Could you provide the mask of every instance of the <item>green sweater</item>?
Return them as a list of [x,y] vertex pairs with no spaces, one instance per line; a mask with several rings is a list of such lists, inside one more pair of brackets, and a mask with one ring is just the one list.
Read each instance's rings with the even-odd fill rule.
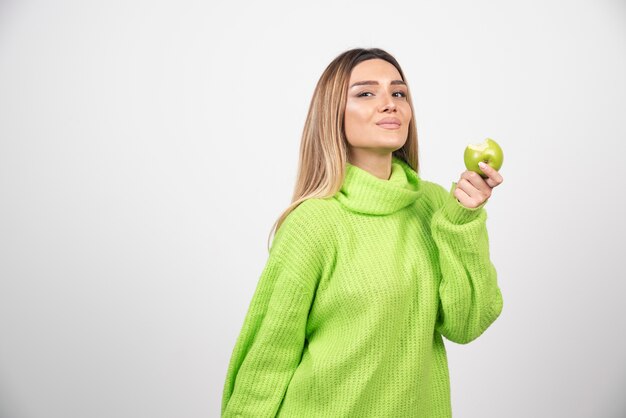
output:
[[356,166],[348,164],[342,189],[333,197],[306,200],[290,213],[274,236],[269,256],[254,293],[228,367],[222,401],[222,417],[325,417],[451,417],[450,387],[446,352],[442,338],[461,344],[469,343],[483,333],[500,314],[503,304],[495,267],[490,260],[485,204],[473,209],[464,207],[452,194],[455,182],[449,192],[439,185],[422,179],[405,161],[393,156],[391,178],[383,180]]

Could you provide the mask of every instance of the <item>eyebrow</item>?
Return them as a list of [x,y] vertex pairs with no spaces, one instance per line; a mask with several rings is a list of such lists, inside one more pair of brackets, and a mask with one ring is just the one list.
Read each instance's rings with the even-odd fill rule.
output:
[[[372,80],[367,80],[363,81],[355,82],[350,88],[361,85],[378,85],[380,84],[376,81]],[[405,85],[406,87],[406,83],[402,80],[394,80],[389,84],[394,85]]]

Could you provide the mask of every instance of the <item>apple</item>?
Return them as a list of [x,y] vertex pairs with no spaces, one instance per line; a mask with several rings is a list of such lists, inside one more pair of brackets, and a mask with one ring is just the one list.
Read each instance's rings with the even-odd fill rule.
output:
[[466,168],[470,171],[473,171],[485,178],[489,177],[477,166],[480,161],[484,162],[496,170],[500,169],[503,163],[503,151],[496,141],[490,138],[486,138],[482,143],[476,144],[471,144],[466,147],[464,154],[464,160]]

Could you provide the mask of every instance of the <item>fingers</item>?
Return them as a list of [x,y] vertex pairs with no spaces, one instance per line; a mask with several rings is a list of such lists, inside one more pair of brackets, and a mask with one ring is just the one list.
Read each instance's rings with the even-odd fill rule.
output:
[[[457,184],[455,195],[459,201],[468,207],[477,207],[491,197],[491,189],[485,183],[485,187],[489,190],[480,189],[476,187],[466,177],[462,177]],[[464,176],[467,173],[463,173]]]
[[459,202],[464,206],[470,208],[475,208],[479,206],[487,200],[487,196],[482,195],[466,178],[461,178],[458,183],[453,193]]
[[459,181],[457,184],[456,188],[454,189],[453,194],[461,203],[470,202],[472,201],[472,199],[460,186],[461,182]]
[[486,181],[479,174],[475,172],[467,170],[462,173],[461,178],[458,183],[458,186],[471,197],[474,199],[482,200],[483,201],[491,196],[491,191],[492,187],[488,185]]
[[489,177],[485,178],[475,172],[467,170],[462,173],[454,191],[454,195],[464,206],[472,208],[479,206],[491,197],[493,188],[497,186],[503,182],[503,178],[498,171],[487,165],[480,170]]
[[488,176],[484,181],[492,188],[497,186],[503,182],[503,178],[501,174],[491,166],[487,164],[480,163],[479,165],[481,170],[484,174]]

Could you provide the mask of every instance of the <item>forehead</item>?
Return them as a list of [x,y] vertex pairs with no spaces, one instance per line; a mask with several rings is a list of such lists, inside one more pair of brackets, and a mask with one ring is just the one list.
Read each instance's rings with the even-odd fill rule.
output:
[[399,72],[393,64],[381,59],[370,59],[357,64],[352,70],[350,78],[350,82],[365,80],[375,80],[379,79],[383,80],[387,79],[391,80],[402,79]]

